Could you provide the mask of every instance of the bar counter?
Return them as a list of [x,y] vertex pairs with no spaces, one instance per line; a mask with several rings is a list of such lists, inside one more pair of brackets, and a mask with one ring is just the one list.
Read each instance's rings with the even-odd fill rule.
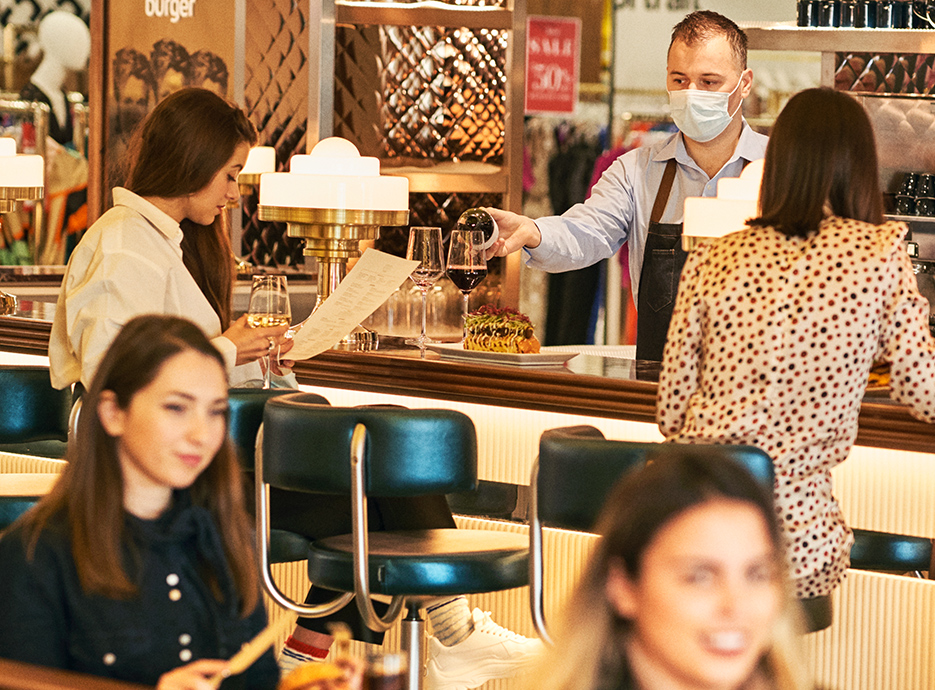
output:
[[[330,351],[296,365],[295,370],[299,383],[303,385],[464,402],[476,404],[650,423],[654,422],[658,366],[649,363],[580,353],[563,366],[531,367],[448,361],[431,351],[421,360],[417,349],[401,345],[398,339],[384,338],[380,351],[366,353]],[[914,419],[906,407],[892,402],[884,393],[866,396],[861,406],[857,445],[908,451],[935,452],[935,426]],[[51,323],[51,304],[23,301],[24,311],[12,316],[0,316],[0,350],[46,356]]]

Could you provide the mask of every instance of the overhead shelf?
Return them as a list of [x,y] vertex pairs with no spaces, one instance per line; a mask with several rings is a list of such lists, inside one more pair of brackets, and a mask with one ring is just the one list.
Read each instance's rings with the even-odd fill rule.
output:
[[497,193],[502,194],[508,192],[509,180],[508,173],[501,167],[482,163],[464,162],[444,162],[425,167],[392,167],[385,161],[381,161],[381,174],[404,176],[409,180],[409,193]]
[[801,27],[784,23],[748,23],[741,25],[748,38],[748,49],[755,50],[825,52],[898,53],[935,53],[935,30],[903,29],[862,29],[827,27]]
[[355,25],[421,26],[463,27],[473,29],[494,29],[509,30],[514,29],[514,12],[507,8],[495,7],[458,6],[432,0],[410,3],[380,3],[363,0],[336,0],[335,5],[337,23]]

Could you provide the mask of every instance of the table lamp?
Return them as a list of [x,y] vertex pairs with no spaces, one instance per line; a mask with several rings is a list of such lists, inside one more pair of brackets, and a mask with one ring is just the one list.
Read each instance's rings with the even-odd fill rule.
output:
[[[44,182],[44,165],[42,157],[38,155],[16,154],[16,144],[14,138],[2,137],[0,141],[0,213],[9,213],[15,210],[17,202],[25,200],[37,200],[43,196]],[[16,297],[0,291],[0,313],[7,314],[16,311]],[[0,220],[0,229],[2,229],[2,220]]]
[[[251,194],[258,188],[261,174],[267,172],[276,172],[276,159],[275,148],[268,146],[257,146],[250,149],[247,159],[237,178],[239,190],[241,197]],[[238,274],[250,274],[254,272],[254,266],[250,261],[239,255],[232,247],[231,251]],[[235,209],[240,206],[241,200],[228,202],[228,209]]]
[[759,216],[759,190],[763,172],[764,163],[762,159],[747,165],[739,178],[723,178],[717,182],[717,197],[686,197],[684,208],[682,241],[683,249],[689,252],[701,242],[743,229],[746,225],[746,220]]
[[275,148],[270,146],[256,146],[251,148],[244,166],[238,175],[238,184],[242,196],[249,194],[259,186],[261,174],[276,171],[276,157]]
[[[258,215],[261,220],[286,222],[288,236],[305,239],[304,254],[318,259],[318,269],[316,309],[337,287],[346,274],[348,259],[360,257],[359,241],[379,238],[379,226],[399,226],[409,224],[408,178],[380,175],[378,158],[362,157],[353,143],[338,137],[330,137],[318,142],[309,154],[292,156],[288,173],[261,173]],[[338,344],[343,349],[367,350],[377,346],[377,334],[363,327],[358,327]]]

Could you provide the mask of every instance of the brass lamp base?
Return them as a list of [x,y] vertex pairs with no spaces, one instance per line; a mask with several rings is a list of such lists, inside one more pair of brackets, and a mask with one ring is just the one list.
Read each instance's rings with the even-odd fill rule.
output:
[[[261,204],[258,208],[258,218],[264,221],[287,222],[287,236],[305,239],[304,255],[317,258],[319,263],[318,278],[318,292],[315,309],[330,296],[340,283],[346,273],[348,259],[360,257],[359,241],[378,239],[380,226],[399,226],[408,224],[410,211],[375,211],[336,209],[318,209],[265,206]],[[362,326],[358,326],[337,344],[336,349],[362,351],[375,349],[378,343],[378,334]]]
[[15,313],[18,308],[17,300],[16,296],[0,291],[0,315],[7,315]]
[[238,176],[238,185],[241,196],[245,196],[251,193],[257,189],[260,183],[260,175],[263,173],[240,173]]
[[[11,213],[16,210],[17,202],[23,200],[37,200],[42,198],[44,187],[0,187],[0,213]],[[13,295],[0,291],[0,314],[6,315],[15,313],[18,309],[17,298]]]
[[379,343],[379,336],[376,332],[361,325],[359,325],[336,344],[332,349],[351,351],[368,351],[377,350]]
[[14,211],[18,201],[29,200],[37,200],[42,198],[45,189],[41,187],[0,187],[0,213],[9,213]]

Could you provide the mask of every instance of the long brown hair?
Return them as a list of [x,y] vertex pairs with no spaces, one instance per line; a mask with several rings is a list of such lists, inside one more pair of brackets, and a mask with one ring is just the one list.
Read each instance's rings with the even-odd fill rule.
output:
[[[133,597],[138,590],[126,572],[123,557],[127,540],[123,502],[123,482],[116,440],[105,431],[98,414],[102,391],[113,391],[120,409],[127,409],[135,395],[154,380],[165,362],[183,352],[194,351],[212,359],[224,370],[224,359],[196,325],[177,316],[147,315],[134,318],[126,324],[110,346],[83,400],[75,442],[69,444],[67,466],[53,490],[20,520],[30,559],[41,532],[54,517],[64,515],[67,521],[76,568],[83,591],[118,599]],[[216,456],[190,487],[191,502],[208,510],[218,526],[227,560],[239,592],[241,614],[248,615],[258,604],[258,581],[255,569],[251,521],[245,510],[240,468],[229,440],[225,439]],[[216,584],[212,574],[208,573],[209,584]]]
[[[645,552],[661,529],[689,509],[720,498],[739,500],[757,509],[767,529],[776,557],[779,572],[785,572],[784,543],[774,513],[771,493],[737,463],[715,450],[665,446],[648,464],[620,480],[608,497],[595,529],[602,536],[582,577],[567,605],[555,640],[562,653],[553,657],[530,686],[542,690],[569,690],[614,687],[627,665],[623,650],[625,637],[631,633],[632,623],[620,618],[607,597],[606,585],[611,567],[622,565],[629,578],[638,579]],[[807,686],[795,649],[796,612],[786,583],[786,606],[773,631],[773,641],[750,682],[759,681],[772,690],[799,690]]]
[[760,195],[761,216],[749,221],[750,225],[774,228],[789,237],[806,237],[817,230],[828,209],[834,215],[876,224],[883,223],[883,202],[879,184],[877,160],[873,130],[865,111],[857,101],[848,95],[828,88],[806,89],[792,97],[777,118],[768,143]]
[[[202,190],[230,159],[238,145],[245,143],[251,146],[257,142],[257,131],[241,109],[208,90],[199,88],[186,88],[169,95],[157,105],[134,136],[131,148],[133,163],[127,183],[129,190],[144,197],[178,198]],[[226,215],[222,212],[211,226],[204,226],[185,219],[181,222],[183,261],[221,321],[222,330],[226,329],[231,320],[231,300],[234,272]]]

